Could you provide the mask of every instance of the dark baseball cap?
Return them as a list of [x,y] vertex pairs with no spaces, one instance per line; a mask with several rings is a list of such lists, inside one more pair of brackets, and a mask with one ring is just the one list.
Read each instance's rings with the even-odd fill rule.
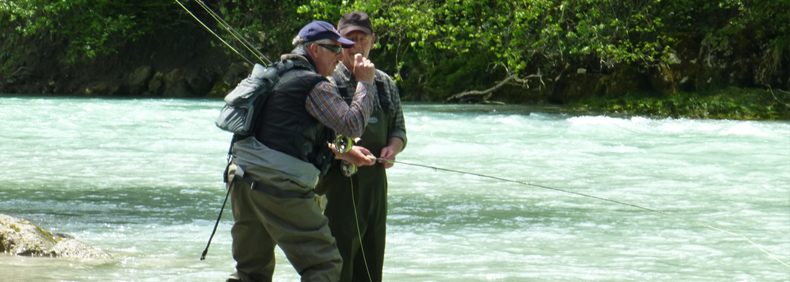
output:
[[373,34],[372,33],[372,25],[368,15],[364,12],[354,11],[356,12],[345,13],[341,18],[338,24],[338,29],[341,34],[345,35],[353,31],[361,31],[369,35]]
[[299,43],[311,42],[323,39],[329,39],[334,40],[340,42],[343,48],[349,48],[354,46],[355,42],[348,39],[342,37],[340,33],[329,23],[324,21],[313,21],[302,28],[298,34],[299,39]]

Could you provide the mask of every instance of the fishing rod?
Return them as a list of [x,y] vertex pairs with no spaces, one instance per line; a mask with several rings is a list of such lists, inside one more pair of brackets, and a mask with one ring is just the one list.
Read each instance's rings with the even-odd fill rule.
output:
[[[264,66],[268,66],[272,62],[240,34],[229,24],[224,20],[201,0],[195,0],[205,10],[216,20],[218,24],[224,28],[239,42],[250,52],[253,53]],[[244,55],[243,55],[204,23],[185,6],[178,0],[173,0],[208,31],[212,34],[226,46],[241,57],[250,64],[255,64]]]
[[641,206],[611,199],[596,196],[537,184],[500,177],[471,172],[445,168],[434,166],[388,159],[376,158],[376,162],[385,162],[401,164],[432,169],[436,171],[443,171],[469,175],[485,178],[514,183],[556,191],[599,200],[626,206],[662,215],[671,217],[692,223],[704,227],[739,237],[751,244],[751,245],[789,269],[790,269],[790,264],[777,257],[760,246],[743,234],[731,231],[702,222],[688,218]]
[[271,61],[248,41],[220,16],[206,5],[203,0],[196,0],[200,5],[202,7],[219,23],[240,42],[242,43],[247,50],[256,55],[261,62],[266,61],[265,65],[271,64]]

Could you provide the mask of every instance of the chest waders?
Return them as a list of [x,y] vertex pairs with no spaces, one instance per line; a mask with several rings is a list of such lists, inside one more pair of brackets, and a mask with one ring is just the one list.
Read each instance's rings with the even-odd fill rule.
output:
[[[345,176],[339,161],[335,161],[326,176],[323,177],[316,188],[316,192],[325,194],[328,200],[325,214],[329,219],[330,230],[336,239],[337,245],[344,262],[340,281],[358,281],[381,281],[385,244],[387,208],[387,181],[385,168],[381,163],[357,168],[357,172],[349,177]],[[381,150],[388,145],[389,133],[393,113],[388,102],[379,95],[381,106],[372,112],[362,137],[356,145],[366,148],[375,155],[380,155]],[[376,85],[379,92],[386,91],[378,79]],[[341,89],[341,95],[345,94]]]

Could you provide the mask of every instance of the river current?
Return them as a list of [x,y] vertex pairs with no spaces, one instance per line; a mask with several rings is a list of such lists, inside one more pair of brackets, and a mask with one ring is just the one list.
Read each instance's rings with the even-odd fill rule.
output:
[[[790,153],[790,122],[781,122],[613,117],[594,114],[563,114],[550,107],[404,104],[409,141],[397,160],[512,180],[520,183],[403,164],[389,168],[389,216],[384,281],[790,281]],[[224,281],[235,265],[230,253],[231,213],[226,210],[205,261],[199,261],[225,196],[222,176],[231,135],[213,125],[222,100],[155,99],[103,99],[1,96],[0,105],[0,213],[27,219],[50,231],[70,234],[113,255],[108,261],[19,257],[0,254],[0,281]],[[298,276],[279,249],[274,281],[298,281]]]

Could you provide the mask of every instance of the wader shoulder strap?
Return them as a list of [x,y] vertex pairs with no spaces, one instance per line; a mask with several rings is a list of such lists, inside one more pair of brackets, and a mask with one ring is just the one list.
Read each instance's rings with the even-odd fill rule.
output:
[[[349,106],[353,102],[353,94],[349,92],[347,82],[340,73],[336,72],[332,74],[340,94]],[[380,76],[376,71],[375,81],[377,92],[379,95],[379,99],[378,99],[382,109],[385,111],[389,110],[391,102],[387,99],[381,99],[383,93],[387,93],[386,90],[386,85],[382,76]]]
[[384,112],[389,112],[391,105],[391,100],[390,94],[387,90],[386,84],[382,75],[380,75],[377,69],[375,77],[375,82],[379,95],[378,99],[381,107]]

